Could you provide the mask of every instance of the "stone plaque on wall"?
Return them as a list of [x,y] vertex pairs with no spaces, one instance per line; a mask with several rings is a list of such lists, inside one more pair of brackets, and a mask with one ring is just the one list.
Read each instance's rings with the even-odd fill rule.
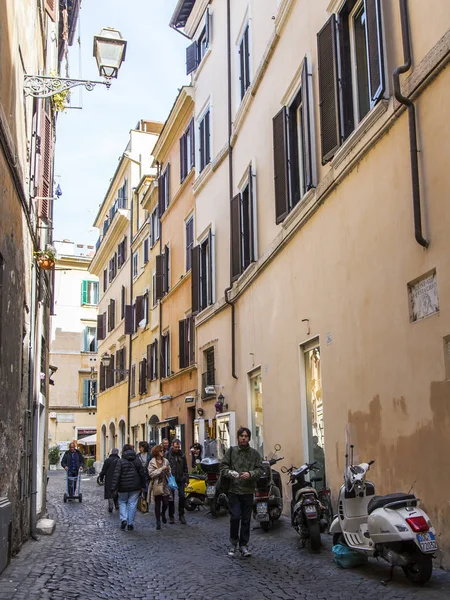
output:
[[439,303],[437,279],[435,269],[412,282],[408,283],[408,287],[410,308],[410,320],[414,322],[439,312]]

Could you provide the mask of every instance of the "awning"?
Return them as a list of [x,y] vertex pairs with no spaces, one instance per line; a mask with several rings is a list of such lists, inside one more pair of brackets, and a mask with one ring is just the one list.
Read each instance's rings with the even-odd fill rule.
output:
[[96,445],[97,443],[97,438],[96,434],[92,435],[91,435],[78,440],[78,444],[87,445]]
[[177,425],[178,423],[178,417],[169,417],[164,420],[157,423],[153,426],[160,427],[162,427],[170,425]]

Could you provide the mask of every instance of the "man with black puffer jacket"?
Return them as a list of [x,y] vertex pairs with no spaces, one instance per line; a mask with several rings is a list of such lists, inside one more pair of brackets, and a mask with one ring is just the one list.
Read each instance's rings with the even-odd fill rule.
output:
[[121,530],[128,528],[129,532],[134,529],[134,519],[140,492],[145,492],[146,476],[140,460],[137,456],[133,448],[130,444],[124,444],[122,452],[122,458],[117,461],[112,481],[111,490],[113,494],[118,492],[119,505],[121,525]]
[[[187,524],[184,516],[185,502],[185,488],[189,482],[188,468],[186,458],[181,449],[181,441],[178,439],[173,440],[171,449],[167,452],[165,456],[168,460],[170,465],[172,475],[174,475],[178,488],[178,506],[179,520],[181,524]],[[174,524],[175,506],[175,491],[172,491],[173,499],[169,501],[169,523]],[[165,511],[163,507],[162,520],[164,524],[166,522]]]

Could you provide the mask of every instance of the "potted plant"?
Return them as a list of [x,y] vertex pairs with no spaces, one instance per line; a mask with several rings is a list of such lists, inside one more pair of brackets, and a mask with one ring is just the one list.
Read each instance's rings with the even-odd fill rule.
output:
[[45,250],[39,250],[34,253],[35,258],[38,265],[41,269],[45,270],[49,270],[53,268],[55,264],[56,256],[56,251],[53,247],[48,245]]
[[50,470],[56,470],[58,464],[60,460],[60,456],[59,447],[56,445],[49,448],[48,455]]

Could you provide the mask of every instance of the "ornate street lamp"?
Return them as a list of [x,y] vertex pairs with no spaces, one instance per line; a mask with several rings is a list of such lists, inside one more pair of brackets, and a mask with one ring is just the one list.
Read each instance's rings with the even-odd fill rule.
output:
[[106,351],[101,357],[100,361],[101,361],[102,366],[108,370],[109,370],[124,376],[127,376],[129,372],[127,369],[110,369],[111,361],[111,355],[109,355]]
[[25,96],[30,96],[36,98],[48,98],[77,86],[84,86],[86,90],[92,91],[97,84],[104,85],[109,89],[111,83],[111,79],[116,78],[122,63],[125,59],[126,49],[127,42],[122,37],[118,30],[111,28],[102,28],[99,34],[94,37],[94,56],[96,59],[100,76],[104,77],[106,81],[95,81],[47,76],[25,75],[24,92]]

